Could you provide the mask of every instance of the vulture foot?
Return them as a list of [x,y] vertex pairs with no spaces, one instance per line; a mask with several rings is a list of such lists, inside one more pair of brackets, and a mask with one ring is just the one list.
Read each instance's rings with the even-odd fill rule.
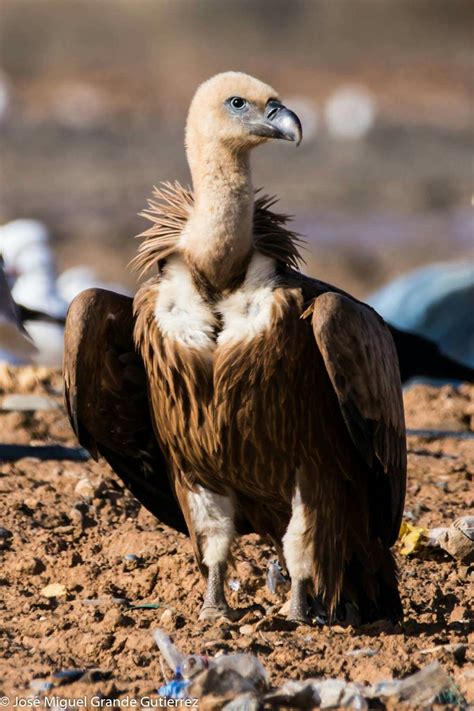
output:
[[208,620],[214,620],[219,618],[224,617],[230,620],[234,611],[226,605],[220,606],[216,606],[208,605],[204,603],[199,616],[199,621]]
[[207,589],[203,604],[199,617],[200,620],[212,620],[221,617],[230,617],[232,611],[226,602],[224,589],[225,577],[225,566],[222,564],[217,564],[208,567]]
[[308,612],[307,587],[307,581],[294,581],[292,584],[290,605],[286,620],[298,623],[311,625],[311,621]]

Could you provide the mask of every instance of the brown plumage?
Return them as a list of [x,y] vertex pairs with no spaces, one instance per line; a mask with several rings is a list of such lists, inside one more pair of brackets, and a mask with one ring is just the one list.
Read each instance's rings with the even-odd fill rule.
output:
[[[403,508],[406,470],[405,434],[397,356],[388,328],[373,310],[326,283],[309,279],[296,270],[299,261],[298,238],[286,227],[286,217],[273,212],[268,198],[254,198],[248,158],[249,150],[270,137],[298,140],[301,131],[296,117],[280,104],[273,89],[247,76],[228,72],[202,85],[193,101],[187,125],[187,147],[195,194],[174,184],[157,192],[145,215],[154,223],[144,236],[134,265],[143,272],[155,268],[157,274],[142,286],[134,300],[134,337],[146,375],[155,439],[143,400],[144,389],[134,385],[141,417],[115,385],[76,383],[67,387],[71,417],[78,433],[95,431],[91,409],[101,407],[105,427],[109,421],[109,402],[116,423],[128,409],[147,446],[133,447],[136,432],[127,425],[131,447],[121,449],[119,435],[113,445],[114,454],[123,457],[139,482],[142,452],[153,452],[146,482],[154,489],[158,517],[160,496],[176,495],[194,544],[197,560],[208,581],[202,617],[230,614],[224,596],[225,569],[235,531],[253,530],[271,538],[284,557],[292,580],[291,619],[306,619],[306,591],[309,583],[333,613],[339,601],[353,602],[363,620],[401,617],[394,562],[389,548],[396,539]],[[102,335],[93,358],[101,360],[112,344],[115,365],[130,347],[131,316],[128,305],[120,320],[114,310],[114,297],[101,295],[102,310],[97,316],[90,291],[83,304],[73,303],[66,327],[65,373],[78,372],[85,329]],[[78,412],[78,395],[90,391],[93,405]],[[124,329],[125,343],[113,344],[118,329]],[[68,339],[74,340],[73,329],[78,331],[76,348],[68,348]],[[149,488],[136,494],[147,505]],[[114,326],[105,327],[110,307]],[[105,431],[93,441],[108,443]]]

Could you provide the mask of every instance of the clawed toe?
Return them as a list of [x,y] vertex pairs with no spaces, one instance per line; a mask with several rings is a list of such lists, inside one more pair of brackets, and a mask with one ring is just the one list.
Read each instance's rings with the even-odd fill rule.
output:
[[290,612],[286,618],[288,621],[293,622],[298,624],[302,624],[311,626],[312,624],[311,618],[305,613],[300,612],[294,613]]
[[232,614],[233,610],[226,606],[224,607],[209,606],[205,605],[207,606],[203,606],[199,615],[199,620],[214,620],[223,617],[231,619],[230,615]]

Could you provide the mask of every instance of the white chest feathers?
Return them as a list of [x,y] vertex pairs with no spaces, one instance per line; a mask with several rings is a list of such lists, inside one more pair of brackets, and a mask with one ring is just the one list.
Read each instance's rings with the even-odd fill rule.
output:
[[211,304],[203,298],[197,289],[187,266],[180,256],[169,259],[165,273],[160,283],[159,292],[155,306],[155,318],[163,336],[191,348],[213,350],[221,344],[228,344],[251,340],[271,325],[274,299],[275,269],[275,261],[260,254],[255,254],[251,259],[244,282],[238,289],[218,302]]

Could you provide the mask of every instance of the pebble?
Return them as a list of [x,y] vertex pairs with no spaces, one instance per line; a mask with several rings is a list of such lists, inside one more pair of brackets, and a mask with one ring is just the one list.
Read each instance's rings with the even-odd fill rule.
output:
[[63,584],[55,583],[51,583],[44,587],[40,592],[44,597],[49,598],[59,597],[67,594],[67,589]]
[[176,624],[176,616],[171,609],[165,609],[160,618],[160,623],[168,628],[172,627],[174,628]]
[[253,625],[247,624],[245,625],[244,625],[239,628],[239,632],[243,635],[251,635],[254,633],[255,629]]
[[83,526],[83,520],[84,518],[82,512],[78,510],[78,509],[74,507],[69,512],[68,516],[74,526],[81,527]]
[[95,495],[95,490],[92,484],[88,478],[82,478],[77,483],[74,490],[76,494],[87,500],[92,500]]

